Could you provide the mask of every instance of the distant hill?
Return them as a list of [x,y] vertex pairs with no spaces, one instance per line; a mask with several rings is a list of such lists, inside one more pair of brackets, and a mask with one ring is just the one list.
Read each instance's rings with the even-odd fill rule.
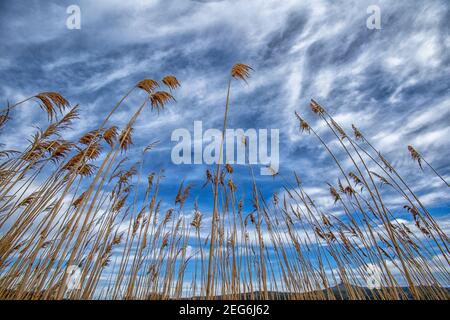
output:
[[[342,283],[330,288],[321,290],[317,290],[301,293],[293,293],[272,291],[268,292],[269,300],[358,300],[393,300],[392,296],[385,294],[388,292],[392,292],[392,288],[370,289],[366,287],[351,285],[346,285]],[[229,295],[225,296],[215,296],[212,300],[264,300],[264,293],[260,291],[256,291],[242,294],[238,297]],[[446,288],[441,286],[417,286],[416,289],[420,292],[429,294],[423,294],[429,296],[431,291],[440,291],[442,296],[440,300],[450,300],[450,288]],[[408,287],[397,287],[397,291],[401,300],[413,300],[413,295]],[[43,296],[44,292],[38,294],[27,292],[22,297],[23,300],[35,299],[39,300]],[[149,297],[154,300],[166,300],[171,299],[158,294],[153,294]],[[184,297],[181,299],[190,300],[204,300],[205,296],[198,296],[194,297]],[[17,293],[13,290],[8,290],[8,294],[3,296],[15,297]],[[127,300],[133,300],[133,298],[127,298]],[[50,295],[50,300],[53,298]]]
[[[268,292],[269,300],[327,300],[331,299],[336,300],[351,300],[353,292],[353,299],[362,300],[371,300],[394,299],[388,295],[387,292],[392,292],[392,288],[370,289],[366,287],[351,285],[346,285],[342,283],[333,287],[326,289],[300,293],[277,292],[273,291]],[[424,293],[432,290],[441,292],[442,299],[450,300],[450,288],[446,288],[438,286],[434,287],[428,286],[417,286],[416,289],[420,292]],[[264,293],[260,291],[255,291],[257,292],[241,294],[239,300],[264,300]],[[397,290],[398,294],[402,300],[409,300],[414,299],[409,287],[398,287]],[[213,299],[221,300],[236,299],[236,297],[228,296],[217,296]],[[204,299],[204,297],[198,296],[194,298],[186,298],[190,300]]]

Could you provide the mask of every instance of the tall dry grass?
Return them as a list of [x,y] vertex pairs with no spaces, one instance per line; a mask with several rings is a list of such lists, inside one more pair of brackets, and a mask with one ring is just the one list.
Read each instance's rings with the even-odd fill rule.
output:
[[[310,196],[298,175],[273,177],[282,181],[285,189],[268,197],[263,195],[253,175],[253,166],[246,166],[253,182],[250,190],[241,190],[235,182],[234,168],[226,161],[218,163],[214,171],[207,169],[203,193],[212,192],[212,215],[203,215],[195,201],[188,201],[193,185],[181,182],[172,207],[163,211],[159,191],[164,178],[164,171],[143,173],[144,161],[149,158],[157,142],[148,145],[133,164],[125,155],[133,143],[133,132],[137,120],[149,106],[155,117],[175,99],[173,95],[180,84],[175,76],[170,75],[159,81],[145,79],[130,88],[106,116],[101,125],[71,141],[63,138],[67,128],[79,119],[79,106],[72,106],[60,93],[50,92],[41,93],[0,110],[0,134],[7,134],[9,121],[18,108],[31,108],[36,101],[50,123],[25,142],[23,150],[0,150],[0,299],[177,299],[185,296],[194,299],[408,299],[449,299],[448,290],[442,286],[449,283],[449,239],[406,180],[354,125],[348,133],[319,102],[311,100],[310,109],[328,129],[332,139],[327,140],[296,111],[294,121],[298,121],[299,132],[307,135],[327,152],[340,173],[339,179],[326,185],[334,204],[333,213],[321,208]],[[228,119],[233,113],[230,96],[233,78],[247,82],[252,67],[237,63],[230,71],[223,121],[222,146]],[[112,116],[135,91],[145,92],[145,97],[122,128],[111,123]],[[414,229],[397,219],[399,209],[385,200],[392,196],[400,197],[404,203],[403,211],[410,214]],[[73,265],[79,268],[79,287],[68,286]],[[372,276],[370,270],[377,272],[381,286],[375,289],[366,288]],[[411,155],[420,165],[424,162],[437,173],[413,147],[408,147]],[[158,90],[162,86],[168,87],[168,91]],[[244,193],[252,195],[246,202]]]

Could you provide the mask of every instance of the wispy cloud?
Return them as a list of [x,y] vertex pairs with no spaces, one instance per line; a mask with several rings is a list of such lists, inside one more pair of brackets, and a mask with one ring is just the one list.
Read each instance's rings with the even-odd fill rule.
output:
[[[40,91],[53,90],[61,92],[74,104],[80,102],[83,121],[76,130],[87,131],[94,128],[127,90],[137,81],[145,77],[159,79],[168,73],[177,75],[183,86],[177,93],[177,103],[158,117],[149,111],[137,124],[135,146],[138,150],[156,138],[165,143],[165,147],[151,154],[147,170],[154,170],[154,165],[165,167],[167,183],[177,184],[182,176],[201,182],[204,168],[189,168],[170,164],[170,134],[176,127],[192,128],[193,121],[202,119],[205,127],[220,127],[228,72],[231,65],[237,61],[251,64],[255,71],[248,85],[237,85],[231,98],[230,128],[279,128],[281,136],[281,173],[287,175],[296,169],[310,188],[321,188],[337,175],[337,169],[329,161],[324,150],[310,137],[300,135],[293,114],[294,110],[301,112],[319,132],[325,132],[323,127],[307,109],[309,98],[316,98],[331,111],[347,130],[354,122],[416,186],[421,186],[434,206],[448,205],[448,197],[440,196],[437,189],[408,157],[406,146],[411,143],[417,146],[445,177],[450,175],[448,139],[448,117],[450,98],[448,91],[449,58],[448,21],[449,6],[446,1],[423,2],[419,1],[375,1],[381,8],[382,30],[366,29],[367,8],[372,1],[255,1],[135,1],[78,1],[82,17],[82,30],[68,30],[65,25],[69,1],[30,1],[26,3],[2,2],[0,17],[2,44],[0,91],[4,102],[14,101]],[[15,115],[13,124],[17,130],[10,136],[0,138],[12,147],[19,143],[18,137],[32,134],[31,125],[43,120],[34,115],[37,106],[27,105],[24,113]],[[124,105],[112,120],[124,125],[128,113],[137,107],[141,96],[136,96]],[[281,186],[268,177],[261,189],[270,194]]]

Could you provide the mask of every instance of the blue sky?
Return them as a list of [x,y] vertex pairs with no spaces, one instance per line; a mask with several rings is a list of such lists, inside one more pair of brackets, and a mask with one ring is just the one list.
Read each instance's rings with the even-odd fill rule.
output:
[[[280,130],[280,175],[293,182],[292,171],[297,171],[310,195],[325,208],[332,210],[333,202],[326,189],[326,182],[335,182],[339,174],[325,151],[312,136],[300,135],[294,113],[297,109],[324,138],[331,138],[324,125],[309,110],[309,99],[315,98],[348,130],[353,122],[406,178],[447,229],[450,224],[449,210],[450,194],[427,168],[422,173],[410,158],[407,149],[408,144],[415,146],[449,182],[450,178],[450,78],[450,9],[449,1],[327,1],[323,0],[245,1],[152,1],[2,1],[0,5],[0,91],[1,103],[14,102],[42,91],[59,91],[73,104],[80,103],[81,121],[76,122],[65,138],[73,138],[98,126],[112,107],[134,83],[145,78],[161,79],[166,74],[175,74],[183,86],[174,93],[177,101],[159,114],[147,110],[135,126],[134,145],[127,156],[136,158],[144,146],[157,139],[161,144],[145,158],[144,170],[148,172],[166,169],[161,195],[171,200],[182,179],[195,184],[191,201],[197,197],[205,212],[211,209],[211,197],[202,189],[207,165],[172,165],[169,152],[175,143],[170,141],[171,132],[179,127],[192,130],[194,121],[202,120],[204,128],[221,128],[229,70],[235,62],[247,63],[255,69],[248,83],[233,82],[228,123],[231,128],[275,128]],[[24,136],[33,134],[35,125],[44,125],[45,118],[34,104],[28,104],[13,115],[12,130],[0,138],[10,148],[19,147]],[[145,96],[139,92],[126,101],[111,121],[122,126]],[[66,8],[72,4],[80,5],[81,13],[81,30],[66,29]],[[381,30],[369,30],[366,26],[368,5],[378,5],[381,10]],[[259,176],[257,181],[266,196],[281,190],[282,180]],[[246,166],[236,168],[235,183],[246,190],[251,178]],[[393,196],[387,201],[399,208],[404,204]],[[399,216],[408,215],[399,209]]]
[[[77,122],[73,131],[84,132],[95,128],[130,86],[144,78],[160,79],[167,74],[175,74],[183,86],[176,93],[177,102],[160,115],[147,111],[137,124],[135,136],[135,155],[145,145],[157,139],[162,142],[146,161],[150,170],[166,169],[165,185],[177,185],[183,176],[201,186],[206,166],[173,166],[170,161],[171,133],[176,128],[188,128],[192,133],[193,121],[202,120],[204,128],[221,128],[229,68],[236,62],[249,63],[255,70],[248,85],[233,83],[229,128],[280,128],[280,174],[287,176],[295,169],[310,188],[322,187],[326,181],[335,181],[336,173],[323,148],[312,138],[300,134],[293,113],[295,109],[307,118],[311,125],[327,136],[325,128],[308,110],[309,98],[316,98],[348,129],[353,122],[371,139],[420,191],[426,192],[426,204],[434,206],[448,205],[449,194],[441,190],[439,181],[428,172],[423,173],[410,161],[406,146],[412,143],[441,174],[448,177],[450,170],[449,156],[450,132],[448,121],[450,111],[449,90],[449,4],[445,1],[312,1],[183,1],[44,1],[3,1],[1,5],[0,91],[3,102],[14,101],[41,91],[59,91],[73,104],[80,103],[82,121]],[[35,106],[28,105],[16,118],[15,131],[6,138],[9,145],[17,145],[24,134],[32,134],[32,126],[41,120]],[[81,30],[66,29],[67,7],[75,3],[81,8]],[[377,4],[381,10],[381,30],[370,30],[366,28],[367,6]],[[125,123],[131,110],[137,107],[143,96],[135,94],[112,120],[119,125]],[[269,177],[257,177],[265,186],[275,190],[280,186]],[[244,166],[242,180],[249,174]]]

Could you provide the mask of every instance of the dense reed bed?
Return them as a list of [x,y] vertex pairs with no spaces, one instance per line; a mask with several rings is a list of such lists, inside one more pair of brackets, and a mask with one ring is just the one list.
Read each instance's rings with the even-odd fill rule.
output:
[[[324,148],[340,173],[340,178],[326,186],[339,214],[331,213],[315,204],[296,172],[289,177],[277,175],[273,179],[282,179],[284,189],[270,197],[264,196],[254,178],[247,203],[235,182],[233,166],[226,164],[207,169],[203,193],[212,193],[212,213],[202,214],[195,201],[189,201],[192,185],[181,182],[175,199],[164,199],[174,207],[162,211],[159,190],[164,180],[163,172],[143,172],[143,158],[150,158],[154,143],[147,146],[132,165],[125,155],[133,142],[133,131],[137,120],[149,106],[155,117],[175,100],[176,90],[180,85],[176,77],[169,75],[159,81],[146,79],[139,82],[113,107],[100,126],[80,135],[77,141],[64,140],[62,132],[78,119],[79,106],[72,106],[60,93],[44,92],[2,109],[0,117],[0,133],[7,136],[9,120],[19,108],[29,112],[36,103],[48,116],[48,125],[28,140],[24,139],[24,150],[0,150],[0,299],[245,299],[449,299],[449,239],[406,180],[355,126],[347,132],[322,105],[311,99],[310,109],[327,127],[333,139],[327,141],[297,111],[293,121],[298,121],[299,133]],[[234,116],[229,105],[232,87],[249,78],[252,68],[244,64],[236,64],[230,71],[223,124],[222,144],[228,118]],[[127,125],[121,128],[111,123],[112,116],[133,93],[140,90],[147,95],[130,115]],[[391,195],[400,196],[415,225],[414,230],[396,218],[399,209],[389,206],[385,199]],[[413,146],[408,146],[411,156],[421,167],[424,162],[442,181],[447,191],[448,184]],[[74,265],[78,269],[77,285],[69,286]],[[248,164],[248,175],[253,176],[253,168]],[[347,170],[343,162],[350,163],[352,170]],[[376,288],[368,285],[376,279]]]

